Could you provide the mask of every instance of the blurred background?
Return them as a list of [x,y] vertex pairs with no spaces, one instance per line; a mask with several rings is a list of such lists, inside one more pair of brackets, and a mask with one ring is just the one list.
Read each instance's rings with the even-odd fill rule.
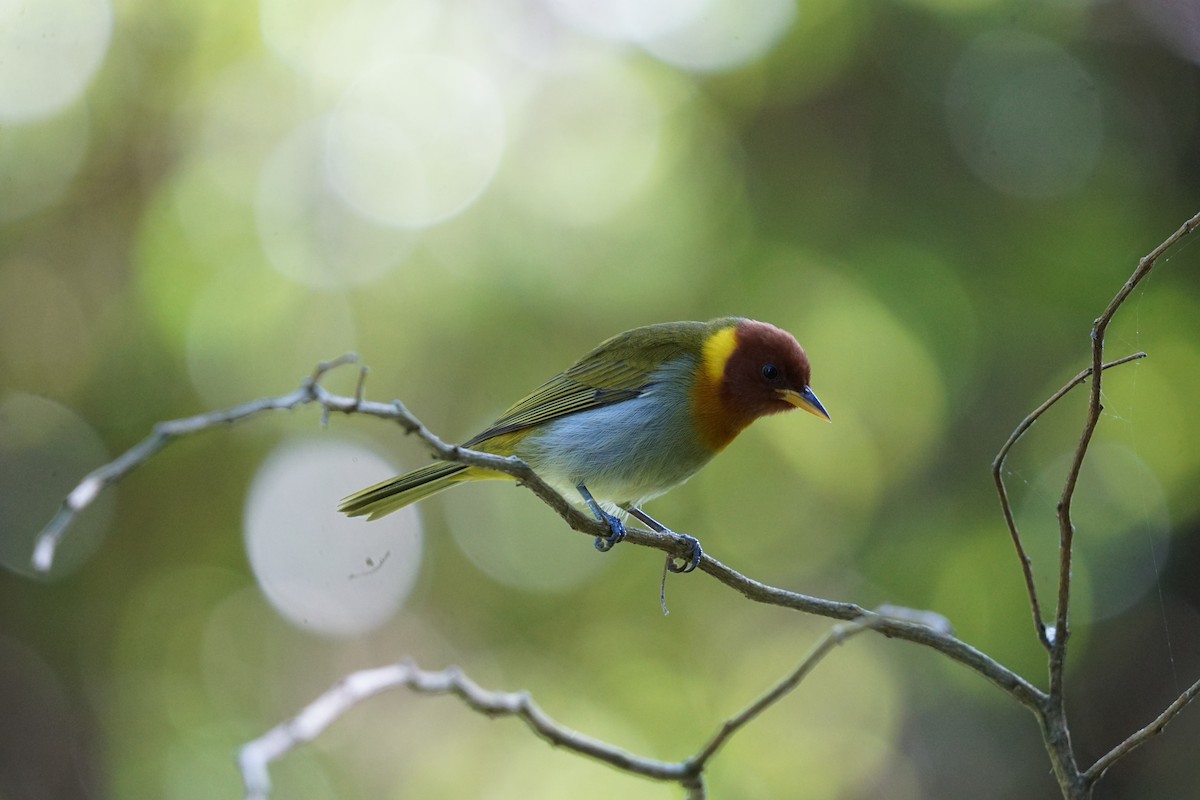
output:
[[[104,496],[71,529],[48,578],[30,569],[31,542],[81,476],[135,444],[157,422],[291,391],[318,361],[356,350],[370,366],[369,398],[400,398],[442,437],[460,442],[605,337],[639,324],[740,313],[793,330],[814,362],[813,385],[835,424],[793,414],[760,421],[691,482],[648,508],[737,570],[774,585],[869,606],[887,602],[945,613],[966,640],[1043,686],[1046,666],[989,474],[992,457],[1021,417],[1088,363],[1089,326],[1144,255],[1200,208],[1200,10],[1171,0],[896,0],[869,4],[842,0],[344,0],[183,3],[130,0],[18,0],[0,5],[0,799],[241,796],[235,749],[293,713],[348,671],[411,657],[428,669],[456,663],[487,688],[528,691],[562,723],[649,757],[682,759],[801,658],[830,622],[751,604],[701,574],[668,581],[669,617],[659,611],[660,554],[626,545],[602,556],[526,492],[501,484],[466,487],[370,525],[333,512],[342,495],[426,461],[423,447],[383,421],[298,409],[180,441]],[[1200,674],[1200,250],[1193,240],[1172,252],[1121,312],[1107,341],[1110,358],[1146,349],[1150,358],[1108,373],[1102,424],[1077,497],[1078,550],[1069,700],[1078,755],[1086,765],[1154,716]],[[709,786],[718,798],[1030,798],[1056,795],[1034,719],[989,683],[927,650],[864,635],[836,652],[797,691],[732,741],[713,764]],[[551,749],[513,720],[491,722],[451,701],[395,693],[369,702],[273,768],[277,798],[669,798],[681,793]],[[1037,424],[1005,472],[1048,608],[1055,565],[1055,504],[1086,401],[1080,391]],[[1192,797],[1199,777],[1200,710],[1190,710],[1103,781],[1098,798]],[[331,374],[329,388],[351,394],[356,371]]]

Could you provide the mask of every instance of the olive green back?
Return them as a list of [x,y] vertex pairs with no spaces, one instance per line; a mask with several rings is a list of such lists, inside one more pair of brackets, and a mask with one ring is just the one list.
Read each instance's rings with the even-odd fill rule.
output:
[[532,393],[511,407],[486,430],[466,442],[464,446],[473,447],[489,439],[542,424],[567,415],[636,397],[648,388],[656,371],[666,363],[682,355],[699,356],[705,341],[713,332],[738,323],[740,318],[729,317],[706,322],[676,322],[651,325],[630,330],[606,340],[564,372],[552,378]]

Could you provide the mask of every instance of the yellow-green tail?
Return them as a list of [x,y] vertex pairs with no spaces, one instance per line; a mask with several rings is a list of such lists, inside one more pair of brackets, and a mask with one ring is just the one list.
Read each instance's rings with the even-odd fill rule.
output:
[[338,510],[352,517],[367,516],[369,520],[374,520],[460,483],[490,476],[465,465],[446,462],[436,462],[417,470],[385,481],[352,494],[341,501]]

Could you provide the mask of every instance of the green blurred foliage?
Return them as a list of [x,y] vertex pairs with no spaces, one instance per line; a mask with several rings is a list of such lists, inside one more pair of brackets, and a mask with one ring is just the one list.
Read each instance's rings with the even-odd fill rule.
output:
[[[327,0],[303,11],[283,2],[196,4],[123,1],[111,8],[111,29],[71,34],[108,48],[98,66],[61,60],[80,93],[55,111],[30,110],[27,86],[0,75],[0,615],[0,798],[225,797],[241,792],[233,752],[349,671],[411,656],[428,669],[456,663],[487,688],[527,690],[563,724],[651,757],[681,759],[800,660],[828,623],[748,603],[701,575],[668,582],[669,617],[658,610],[659,556],[626,545],[602,557],[526,493],[495,483],[428,500],[400,535],[424,535],[418,580],[388,622],[372,632],[330,636],[288,621],[260,589],[245,546],[254,479],[282,443],[322,436],[408,469],[426,457],[419,446],[379,420],[335,417],[324,431],[312,409],[186,440],[139,469],[79,522],[50,581],[32,577],[26,557],[37,529],[83,473],[134,444],[156,422],[290,390],[320,361],[356,349],[371,367],[368,396],[401,399],[442,437],[460,441],[606,336],[642,323],[743,314],[787,327],[806,345],[832,426],[794,415],[761,421],[700,475],[649,510],[737,569],[771,584],[870,606],[886,602],[942,612],[964,638],[1040,684],[1046,668],[988,470],[1015,423],[1088,362],[1088,327],[1143,255],[1199,209],[1200,29],[1164,2],[898,0],[872,4],[830,0],[720,5],[724,29],[635,37],[593,14],[638,4],[554,2],[452,3]],[[1096,452],[1081,481],[1071,692],[1075,747],[1086,764],[1150,719],[1200,673],[1200,421],[1200,285],[1195,241],[1175,250],[1121,313],[1107,340],[1111,358],[1145,349],[1150,358],[1109,373]],[[715,798],[1048,797],[1055,793],[1034,721],[988,683],[928,651],[863,636],[835,652],[795,693],[732,741],[712,766]],[[550,749],[514,721],[490,723],[450,699],[377,697],[273,768],[278,797],[671,797],[677,792]],[[1082,421],[1082,391],[1038,422],[1005,471],[1048,609],[1052,605],[1057,491]],[[1181,797],[1195,790],[1197,713],[1189,712],[1105,779],[1101,798]],[[333,464],[328,486],[282,498],[323,521],[346,491]],[[65,20],[82,6],[108,13],[102,0],[46,0]],[[53,57],[19,79],[60,87]],[[38,59],[0,33],[0,54]],[[329,378],[350,393],[353,369]],[[315,546],[297,524],[296,551]]]

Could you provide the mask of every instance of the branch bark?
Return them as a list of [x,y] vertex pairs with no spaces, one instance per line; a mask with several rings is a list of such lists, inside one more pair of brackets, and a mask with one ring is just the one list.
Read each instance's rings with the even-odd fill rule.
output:
[[[1027,589],[1036,630],[1039,640],[1048,651],[1053,647],[1047,632],[1035,583],[1031,561],[1025,549],[1016,524],[1003,475],[1003,468],[1012,449],[1040,417],[1077,386],[1083,383],[1093,372],[1092,366],[1083,370],[1052,395],[1019,423],[994,459],[992,471],[1003,514],[1019,559]],[[1147,357],[1145,352],[1138,352],[1102,365],[1104,370]]]
[[[1085,771],[1079,769],[1073,750],[1065,705],[1065,668],[1070,634],[1069,619],[1074,538],[1076,531],[1072,515],[1075,490],[1102,412],[1102,386],[1105,370],[1144,357],[1146,353],[1136,353],[1109,363],[1104,362],[1104,339],[1109,325],[1123,304],[1166,252],[1200,227],[1200,214],[1196,214],[1140,261],[1132,274],[1094,323],[1091,332],[1091,366],[1081,372],[1022,421],[1001,449],[993,463],[993,474],[1005,519],[1021,564],[1039,639],[1048,651],[1050,685],[1043,711],[1039,716],[1048,753],[1063,795],[1070,800],[1084,800],[1091,797],[1094,784],[1112,764],[1156,734],[1200,692],[1197,684],[1190,687],[1150,725],[1132,735]],[[1055,620],[1052,629],[1045,626],[1033,578],[1032,566],[1022,544],[1002,477],[1002,468],[1009,452],[1037,419],[1071,390],[1092,377],[1084,425],[1064,481],[1063,490],[1056,508],[1059,531],[1059,558]]]
[[[1050,677],[1047,742],[1055,772],[1066,797],[1090,798],[1095,781],[1103,771],[1079,773],[1071,746],[1065,706],[1065,667],[1068,649],[1071,573],[1075,528],[1072,517],[1072,504],[1080,473],[1103,410],[1102,395],[1105,337],[1109,324],[1131,294],[1168,250],[1200,227],[1200,212],[1191,218],[1140,261],[1137,267],[1094,323],[1091,332],[1092,379],[1085,423],[1067,475],[1058,508],[1060,538],[1058,592],[1055,627],[1049,661]],[[1186,691],[1177,701],[1181,708],[1193,698]],[[1132,749],[1114,757],[1113,761]]]
[[[359,388],[354,397],[331,394],[318,381],[334,367],[356,363],[357,356],[351,354],[320,364],[296,391],[278,397],[261,399],[228,409],[158,424],[152,434],[111,463],[94,471],[69,495],[59,513],[38,536],[33,562],[42,572],[51,568],[54,549],[67,527],[102,488],[114,484],[175,439],[213,427],[240,422],[269,411],[292,409],[313,403],[322,407],[325,418],[332,412],[366,414],[397,422],[408,432],[419,437],[437,458],[477,466],[508,474],[553,508],[572,529],[592,537],[608,535],[608,527],[567,501],[520,459],[475,451],[445,443],[407,410],[400,401],[384,404],[365,400],[362,395],[364,368],[360,372]],[[1019,675],[952,635],[948,624],[930,626],[931,616],[922,612],[897,612],[885,617],[856,604],[815,597],[764,584],[734,570],[706,553],[698,568],[753,601],[844,621],[869,619],[871,628],[888,637],[909,641],[938,651],[969,668],[1011,695],[1036,714],[1044,701],[1044,693]],[[625,541],[663,551],[670,557],[684,557],[690,549],[689,541],[680,535],[630,527]],[[75,502],[76,496],[84,496],[85,502]]]
[[[176,439],[215,427],[241,422],[270,411],[288,410],[311,404],[320,405],[324,422],[332,412],[365,414],[396,422],[423,441],[437,458],[479,466],[511,475],[553,508],[571,528],[592,537],[609,533],[607,527],[568,502],[519,459],[478,452],[443,442],[398,401],[386,404],[365,400],[363,391],[366,369],[362,367],[355,396],[333,395],[319,383],[332,368],[357,363],[357,356],[349,354],[319,365],[296,391],[276,397],[264,398],[223,410],[157,424],[150,435],[112,462],[90,473],[68,496],[59,511],[38,537],[33,558],[38,570],[49,571],[56,546],[72,522],[103,489],[116,483]],[[904,640],[938,651],[985,678],[1041,718],[1046,700],[1045,693],[996,660],[952,635],[948,621],[937,615],[889,606],[884,613],[871,611],[855,604],[819,598],[764,584],[734,570],[706,553],[698,568],[752,601],[854,623],[874,630],[887,637]],[[666,552],[668,557],[682,557],[689,549],[689,541],[678,535],[629,527],[626,541]],[[702,782],[688,790],[702,798]],[[354,698],[362,693],[359,688],[344,689]],[[405,682],[417,681],[409,671]],[[372,686],[371,672],[363,681]]]
[[406,688],[424,695],[453,694],[474,710],[488,717],[517,716],[538,736],[550,744],[606,764],[631,775],[680,784],[690,800],[704,800],[707,796],[703,772],[721,747],[761,713],[791,693],[831,650],[884,618],[878,613],[873,618],[835,625],[807,654],[794,671],[723,725],[693,756],[673,763],[639,756],[568,728],[545,713],[527,691],[505,692],[486,690],[454,666],[436,672],[424,671],[410,661],[349,674],[294,716],[241,748],[238,757],[247,800],[267,800],[270,792],[269,764],[298,747],[315,739],[335,721],[367,698],[391,689]]

